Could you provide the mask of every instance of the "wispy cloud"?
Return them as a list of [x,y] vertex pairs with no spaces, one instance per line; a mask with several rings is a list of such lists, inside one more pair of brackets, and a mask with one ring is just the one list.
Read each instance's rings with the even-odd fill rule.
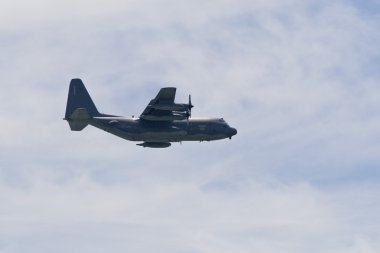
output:
[[[149,252],[153,251],[180,252],[378,252],[380,248],[378,226],[379,201],[378,144],[380,124],[379,50],[378,15],[367,8],[378,8],[375,2],[362,4],[357,1],[169,1],[35,1],[17,3],[2,1],[0,8],[1,81],[0,168],[0,252],[65,252],[80,251],[103,252]],[[82,78],[101,112],[138,116],[160,87],[168,85],[178,86],[177,100],[185,101],[189,92],[193,95],[194,115],[220,116],[239,129],[233,140],[208,143],[186,143],[163,150],[144,149],[90,127],[79,133],[70,132],[63,118],[69,80],[74,77]]]

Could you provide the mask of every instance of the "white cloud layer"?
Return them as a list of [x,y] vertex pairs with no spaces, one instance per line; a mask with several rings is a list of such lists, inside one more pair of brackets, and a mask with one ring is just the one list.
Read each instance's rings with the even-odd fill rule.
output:
[[[0,2],[0,73],[2,77],[0,95],[2,120],[0,129],[0,252],[190,252],[326,252],[330,253],[351,252],[380,252],[379,216],[380,210],[379,194],[380,106],[379,70],[380,63],[379,4],[374,1],[243,1],[165,1],[7,1]],[[70,131],[63,118],[69,80],[75,77],[82,78],[101,112],[138,116],[160,87],[168,85],[178,86],[177,101],[186,101],[188,92],[193,95],[194,115],[222,116],[239,131],[232,140],[207,143],[186,143],[163,150],[141,149],[130,143],[89,127],[78,133]]]

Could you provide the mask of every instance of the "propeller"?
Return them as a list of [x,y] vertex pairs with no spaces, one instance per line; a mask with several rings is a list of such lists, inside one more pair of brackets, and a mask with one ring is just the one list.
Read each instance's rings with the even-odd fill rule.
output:
[[191,117],[191,109],[194,107],[191,102],[191,95],[189,95],[188,111],[188,117]]
[[187,124],[189,124],[189,119],[191,116],[191,109],[194,107],[191,102],[191,95],[189,94],[188,110],[187,110],[186,114],[187,120]]

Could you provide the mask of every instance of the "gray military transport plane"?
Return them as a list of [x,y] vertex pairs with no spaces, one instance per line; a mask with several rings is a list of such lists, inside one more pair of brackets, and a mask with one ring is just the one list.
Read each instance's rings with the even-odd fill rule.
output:
[[143,142],[135,145],[153,148],[165,148],[170,146],[171,142],[194,141],[209,141],[230,138],[237,134],[237,130],[231,127],[221,118],[191,118],[191,109],[193,108],[190,95],[188,104],[178,104],[174,102],[176,92],[176,88],[172,87],[161,88],[156,97],[152,99],[138,119],[134,117],[130,118],[99,113],[84,85],[81,79],[72,79],[69,88],[67,106],[64,120],[67,120],[72,131],[82,131],[88,124],[130,141],[139,141]]

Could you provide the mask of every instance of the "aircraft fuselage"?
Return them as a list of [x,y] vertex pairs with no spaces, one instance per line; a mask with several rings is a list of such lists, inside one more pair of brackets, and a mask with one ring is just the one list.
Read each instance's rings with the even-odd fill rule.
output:
[[93,117],[88,123],[93,126],[120,137],[132,141],[157,142],[170,142],[193,141],[209,141],[230,138],[237,133],[236,129],[229,127],[227,123],[221,118],[195,118],[187,120],[183,120],[173,121],[169,124],[164,124],[147,122],[138,118],[114,117]]
[[194,141],[209,141],[230,138],[237,133],[236,129],[231,127],[221,118],[191,118],[191,109],[194,107],[191,102],[191,95],[187,104],[179,104],[174,102],[175,99],[176,87],[167,87],[161,88],[155,98],[151,100],[139,117],[135,118],[130,118],[100,113],[97,109],[81,79],[72,79],[70,83],[65,115],[64,119],[67,120],[72,131],[81,131],[88,125],[94,126],[124,139],[132,141],[142,141],[139,146],[154,148],[165,148],[170,146],[171,142]]

